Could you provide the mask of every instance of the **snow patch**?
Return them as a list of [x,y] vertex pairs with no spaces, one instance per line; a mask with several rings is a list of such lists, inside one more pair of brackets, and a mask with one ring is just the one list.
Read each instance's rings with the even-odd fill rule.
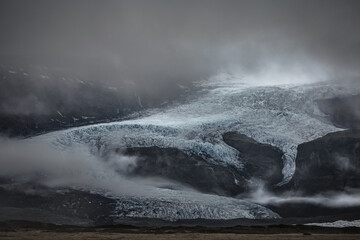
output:
[[58,109],[57,112],[60,116],[64,118],[64,116]]
[[307,225],[317,226],[326,227],[342,228],[349,227],[360,227],[360,220],[349,221],[340,220],[333,222],[318,223],[314,223],[304,224]]

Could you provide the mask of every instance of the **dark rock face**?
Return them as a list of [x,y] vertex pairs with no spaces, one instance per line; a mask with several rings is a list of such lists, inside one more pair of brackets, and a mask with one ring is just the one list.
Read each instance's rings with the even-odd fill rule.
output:
[[280,182],[283,177],[282,173],[283,163],[282,159],[283,153],[277,148],[267,144],[261,144],[250,138],[245,135],[234,132],[228,132],[223,135],[223,139],[225,143],[239,151],[240,157],[245,163],[245,173],[247,178],[254,178],[262,180],[267,186],[271,188],[275,184]]
[[53,68],[41,68],[26,65],[19,67],[10,67],[1,65],[0,68],[0,85],[2,86],[0,92],[0,131],[11,136],[16,136],[21,135],[25,136],[68,127],[94,123],[113,119],[118,119],[140,109],[137,97],[130,90],[127,95],[122,89],[109,88],[108,86],[82,79],[75,74]]
[[183,184],[190,186],[200,191],[207,193],[214,193],[222,195],[228,195],[232,196],[244,192],[247,188],[244,177],[244,174],[230,167],[225,167],[209,163],[200,157],[196,156],[190,156],[175,148],[143,147],[135,147],[137,148],[117,149],[124,154],[132,156],[138,156],[136,167],[131,173],[131,175],[140,176],[146,176],[161,177],[176,181]]
[[318,106],[321,111],[328,115],[331,121],[338,126],[355,129],[360,129],[360,95],[356,95],[354,96],[345,97],[341,98],[323,99],[317,101]]
[[360,130],[348,130],[346,131],[338,132],[329,134],[323,137],[310,142],[304,143],[298,146],[298,152],[296,160],[296,170],[292,180],[290,183],[292,189],[302,191],[308,194],[314,194],[327,191],[343,191],[349,188],[360,188]]
[[59,69],[57,66],[39,67],[24,64],[26,65],[8,66],[0,65],[0,132],[10,136],[27,136],[70,127],[79,126],[103,122],[117,121],[137,112],[149,108],[163,106],[178,98],[187,91],[178,86],[174,83],[168,86],[162,86],[168,90],[163,94],[157,94],[144,87],[132,82],[118,80],[115,86],[100,83],[97,79],[93,79],[88,76]]
[[276,148],[265,144],[261,144],[250,138],[234,132],[224,134],[224,141],[231,146],[237,149],[240,153],[241,160],[246,162],[243,170],[239,170],[229,166],[225,167],[209,163],[200,157],[194,155],[190,156],[175,148],[143,147],[120,149],[115,150],[125,155],[138,156],[136,167],[131,171],[130,175],[137,176],[144,176],[161,177],[181,183],[206,193],[213,193],[222,195],[233,196],[250,191],[252,186],[249,185],[249,180],[253,178],[260,179],[270,188],[274,185],[282,180],[282,169],[283,165],[282,158],[283,153]]
[[[39,221],[52,222],[57,222],[63,224],[92,224],[97,225],[112,224],[111,216],[115,211],[117,201],[100,195],[87,192],[74,190],[63,190],[51,189],[44,187],[35,187],[27,184],[22,186],[26,191],[14,189],[4,188],[0,186],[0,209],[11,218],[20,219],[25,218],[30,214],[37,214],[40,216],[29,216],[30,219],[38,219]],[[69,218],[72,222],[62,222]],[[28,190],[32,188],[32,192]]]

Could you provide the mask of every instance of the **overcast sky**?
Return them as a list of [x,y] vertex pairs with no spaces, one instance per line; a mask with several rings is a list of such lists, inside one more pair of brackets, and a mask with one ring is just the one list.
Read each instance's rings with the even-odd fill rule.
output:
[[245,73],[256,73],[275,65],[280,72],[289,69],[299,69],[310,72],[320,70],[331,77],[338,78],[359,75],[360,57],[360,0],[259,0],[255,1],[227,0],[216,1],[188,0],[132,0],[126,1],[96,0],[0,0],[0,55],[28,56],[39,61],[48,62],[52,60],[65,62],[75,68],[88,68],[89,72],[96,71],[91,66],[97,66],[96,72],[112,72],[106,76],[113,81],[122,78],[129,78],[135,81],[149,81],[153,79],[162,79],[166,81],[189,81],[198,80],[230,66]]

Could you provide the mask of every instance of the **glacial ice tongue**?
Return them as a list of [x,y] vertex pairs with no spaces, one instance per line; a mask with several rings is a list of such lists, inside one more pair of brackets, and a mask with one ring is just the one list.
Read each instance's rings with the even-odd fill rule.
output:
[[239,218],[254,219],[271,219],[280,218],[279,215],[268,209],[257,204],[237,199],[213,195],[203,194],[192,192],[168,190],[166,189],[162,189],[156,192],[156,196],[150,197],[146,196],[142,197],[128,196],[117,197],[117,209],[115,214],[116,218],[134,217],[141,218],[158,218],[173,221],[180,219],[235,219]]
[[236,131],[252,138],[261,143],[265,143],[280,148],[284,153],[283,183],[289,181],[295,170],[295,159],[297,146],[301,143],[313,140],[340,129],[323,120],[325,116],[318,109],[314,100],[358,93],[359,89],[349,89],[343,86],[332,83],[321,83],[301,85],[256,86],[243,84],[240,78],[226,74],[220,74],[206,81],[199,82],[198,87],[201,91],[197,92],[198,96],[193,100],[183,104],[167,108],[147,116],[131,120],[80,127],[51,133],[33,138],[39,141],[45,140],[60,148],[65,148],[74,143],[82,143],[88,145],[94,153],[105,153],[110,149],[122,147],[147,147],[151,146],[166,147],[174,147],[182,150],[187,153],[197,155],[212,163],[224,166],[233,166],[239,169],[243,168],[243,163],[239,160],[237,151],[223,142],[221,134],[231,131]]
[[[319,83],[307,85],[250,86],[242,83],[240,79],[235,76],[221,74],[206,81],[199,82],[194,96],[185,103],[158,110],[137,119],[79,127],[50,133],[25,140],[35,142],[50,144],[51,148],[62,151],[70,149],[78,144],[88,146],[93,156],[102,156],[115,149],[125,147],[149,147],[153,146],[178,148],[186,153],[196,155],[214,164],[242,169],[244,165],[236,150],[223,142],[222,135],[226,132],[235,131],[248,136],[261,143],[269,144],[282,150],[284,163],[282,184],[290,180],[294,173],[296,152],[299,144],[321,137],[329,133],[341,130],[324,120],[325,117],[319,110],[314,100],[358,93],[359,89],[351,89],[332,83]],[[171,190],[154,187],[143,196],[120,193],[113,196],[117,201],[117,210],[114,214],[115,218],[132,217],[139,217],[160,218],[169,220],[199,218],[218,219],[245,218],[275,218],[280,217],[275,213],[257,204],[237,199],[199,193],[183,190]]]

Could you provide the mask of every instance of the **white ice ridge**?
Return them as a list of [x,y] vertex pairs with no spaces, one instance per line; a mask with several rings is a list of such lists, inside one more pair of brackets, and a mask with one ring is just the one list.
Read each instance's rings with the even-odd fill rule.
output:
[[339,220],[334,222],[316,223],[312,223],[306,224],[304,225],[309,225],[325,227],[346,228],[344,227],[360,227],[360,220],[348,221],[343,220]]
[[51,133],[33,138],[34,140],[50,142],[57,147],[64,148],[74,143],[84,143],[91,147],[92,151],[100,154],[114,148],[125,147],[140,147],[147,146],[174,147],[182,150],[190,154],[195,154],[213,163],[225,166],[231,165],[237,168],[243,168],[243,163],[238,158],[238,152],[224,143],[222,139],[222,134],[231,131],[236,131],[253,138],[258,142],[270,144],[284,151],[284,182],[290,180],[295,170],[295,159],[297,146],[301,143],[315,139],[340,129],[323,120],[323,116],[317,107],[315,100],[359,93],[359,89],[349,89],[344,86],[332,83],[321,83],[301,85],[256,86],[243,84],[240,78],[226,74],[221,74],[198,84],[201,91],[195,99],[184,104],[161,110],[151,115],[132,120],[80,127]]

